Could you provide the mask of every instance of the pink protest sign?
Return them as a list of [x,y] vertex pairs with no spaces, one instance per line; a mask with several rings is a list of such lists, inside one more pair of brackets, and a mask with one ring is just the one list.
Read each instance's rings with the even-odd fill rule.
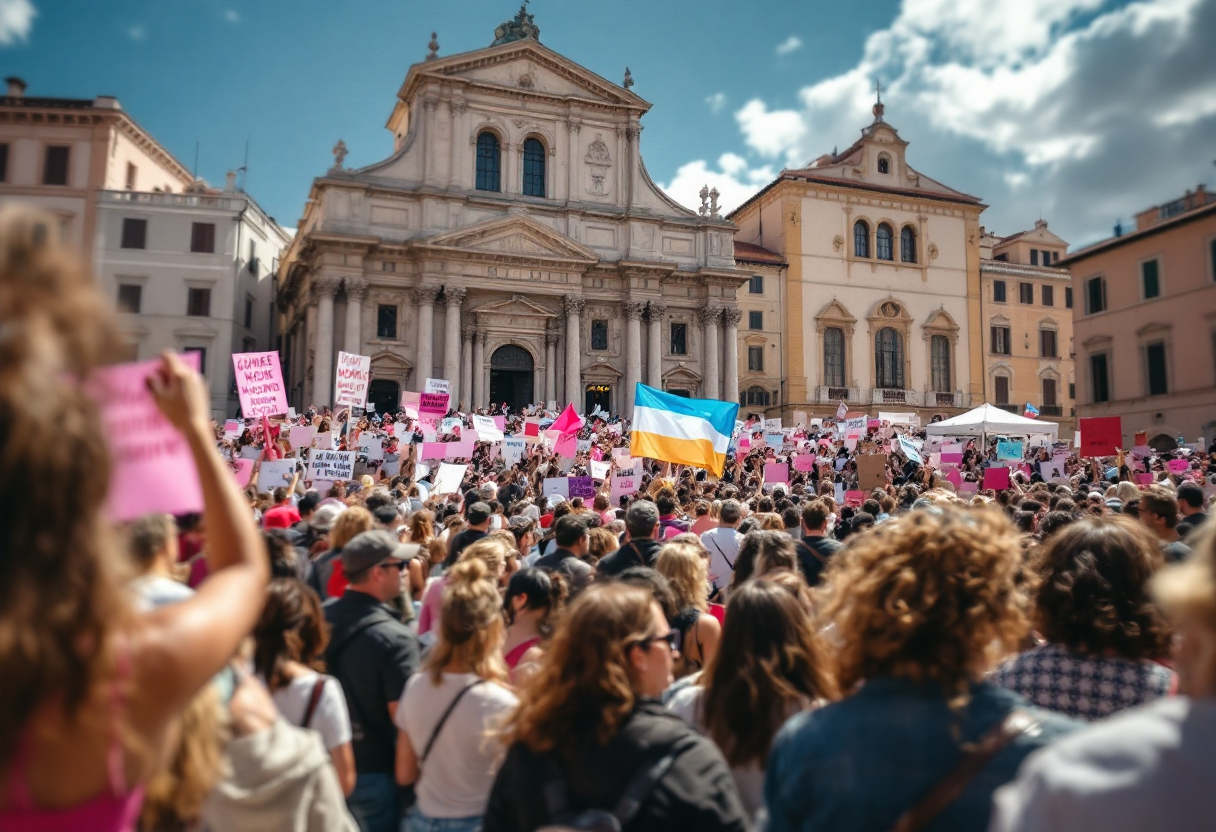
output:
[[492,417],[495,424],[499,431],[504,431],[506,427],[506,417],[502,415],[496,415]]
[[[146,361],[99,369],[90,383],[91,394],[100,402],[102,427],[110,448],[112,467],[107,500],[107,512],[113,520],[128,521],[150,512],[161,512],[177,515],[202,511],[203,505],[202,492],[194,462],[185,439],[161,414],[146,387],[146,380],[160,364],[160,358]],[[187,353],[179,357],[196,371],[199,365],[199,353]]]
[[764,482],[773,484],[780,483],[788,483],[789,477],[789,468],[787,463],[764,463]]
[[257,353],[241,353],[233,355],[236,380],[242,412],[245,417],[287,413],[288,406],[278,353],[272,351]]
[[962,482],[962,476],[959,470],[955,469],[946,473],[945,478],[954,486],[956,490],[960,489]]
[[984,472],[983,486],[985,489],[1004,490],[1010,488],[1010,469],[1005,467],[989,467]]
[[445,393],[421,393],[419,403],[419,420],[436,423],[447,414],[450,396]]
[[1079,418],[1078,425],[1081,437],[1079,457],[1099,457],[1115,455],[1118,447],[1122,446],[1121,416],[1105,417]]
[[450,459],[463,458],[471,458],[474,452],[474,442],[463,438],[461,442],[447,443],[444,446],[446,453],[446,458]]
[[233,461],[234,473],[238,486],[243,489],[248,486],[251,476],[254,463],[254,460],[245,458],[239,458]]
[[858,507],[864,504],[867,492],[859,490],[851,490],[845,492],[845,505]]
[[794,457],[794,467],[796,471],[803,472],[810,472],[814,470],[815,462],[815,456],[811,454],[800,454]]
[[1138,473],[1134,475],[1135,481],[1138,485],[1151,485],[1153,482],[1153,476],[1149,473]]
[[1187,471],[1189,467],[1187,460],[1183,459],[1172,459],[1167,462],[1168,470],[1173,473],[1183,473]]
[[963,454],[958,452],[947,452],[943,451],[940,456],[941,462],[946,463],[961,464],[963,456]]
[[569,459],[575,459],[577,452],[577,433],[562,434],[556,441],[554,445],[554,452],[557,456]]
[[446,445],[449,443],[423,443],[421,450],[421,460],[436,459],[446,459]]
[[969,482],[963,482],[958,490],[962,493],[978,493],[978,483],[967,481]]

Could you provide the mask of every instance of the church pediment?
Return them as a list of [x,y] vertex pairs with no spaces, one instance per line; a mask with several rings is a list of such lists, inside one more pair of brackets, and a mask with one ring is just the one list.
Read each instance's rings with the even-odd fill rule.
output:
[[444,233],[420,242],[420,247],[532,259],[539,258],[569,261],[591,266],[600,259],[594,252],[540,222],[524,215],[517,214]]
[[521,294],[516,294],[508,298],[488,303],[469,310],[472,314],[480,316],[490,315],[503,316],[508,318],[531,317],[558,318],[557,313],[529,300]]

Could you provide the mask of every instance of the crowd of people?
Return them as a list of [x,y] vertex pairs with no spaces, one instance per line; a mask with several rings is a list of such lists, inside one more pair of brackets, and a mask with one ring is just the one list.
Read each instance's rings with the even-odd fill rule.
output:
[[[517,460],[499,442],[476,442],[460,482],[444,489],[421,447],[446,435],[414,414],[305,413],[243,424],[235,437],[212,418],[202,378],[170,354],[148,383],[163,416],[185,439],[203,491],[201,514],[110,523],[104,511],[111,461],[96,406],[77,382],[121,353],[117,327],[86,272],[18,215],[0,220],[0,513],[0,830],[462,830],[602,829],[943,830],[1208,829],[1216,801],[1205,780],[1216,758],[1216,527],[1208,521],[1216,446],[1082,459],[1066,446],[1028,449],[1007,490],[982,490],[984,469],[997,462],[996,442],[963,440],[955,478],[930,463],[929,437],[910,426],[873,425],[850,437],[830,418],[774,433],[756,418],[741,422],[722,472],[628,457],[629,422],[602,414],[580,421],[574,456],[561,455],[543,431],[559,414],[541,407],[500,415],[507,435],[540,425]],[[382,452],[349,481],[310,481],[307,449],[290,446],[290,427],[311,426],[353,449],[374,435]],[[267,493],[239,485],[234,460],[253,458],[250,484],[267,457],[299,460],[291,480]],[[885,453],[883,483],[861,490],[861,455]],[[592,477],[592,495],[545,494],[547,480]],[[632,490],[613,495],[614,474],[641,466]],[[776,483],[765,465],[811,455]],[[452,413],[443,429],[453,441],[475,414]]]

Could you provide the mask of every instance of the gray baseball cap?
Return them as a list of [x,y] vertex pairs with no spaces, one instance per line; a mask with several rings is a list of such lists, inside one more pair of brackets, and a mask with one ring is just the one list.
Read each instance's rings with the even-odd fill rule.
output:
[[378,530],[362,532],[350,540],[342,550],[341,559],[344,572],[349,575],[366,570],[388,559],[408,560],[419,552],[421,547],[417,544],[402,544],[389,532]]

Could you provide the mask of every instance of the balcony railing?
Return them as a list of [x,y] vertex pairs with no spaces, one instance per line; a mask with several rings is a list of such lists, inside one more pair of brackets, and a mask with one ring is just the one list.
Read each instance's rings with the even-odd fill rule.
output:
[[920,406],[920,398],[916,391],[903,389],[889,388],[871,389],[871,403],[882,405],[901,405]]
[[819,404],[830,404],[838,402],[843,399],[847,402],[860,402],[860,388],[820,386],[816,388],[816,402]]
[[244,196],[229,194],[180,193],[115,190],[100,191],[99,200],[104,203],[149,205],[176,208],[202,208],[238,211],[245,205]]
[[1039,409],[1041,416],[1048,416],[1061,417],[1063,414],[1063,406],[1055,405],[1041,405]]
[[924,402],[926,407],[937,407],[962,408],[962,393],[957,391],[951,392],[926,391],[924,395]]

